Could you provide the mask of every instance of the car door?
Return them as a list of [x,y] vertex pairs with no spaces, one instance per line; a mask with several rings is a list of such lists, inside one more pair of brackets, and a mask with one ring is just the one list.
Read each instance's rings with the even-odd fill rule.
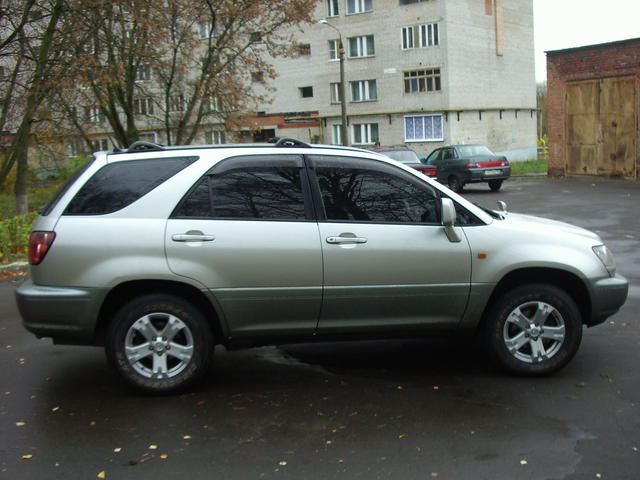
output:
[[322,289],[322,259],[317,224],[309,199],[309,185],[301,156],[292,155],[263,155],[231,158],[221,162],[197,182],[180,203],[167,223],[165,243],[168,262],[173,273],[197,280],[213,294],[223,312],[231,335],[238,336],[275,331],[281,334],[294,334],[314,331],[319,313]]
[[337,330],[380,329],[430,325],[455,325],[461,320],[468,299],[471,269],[470,248],[461,229],[462,242],[452,243],[440,223],[440,200],[435,190],[425,182],[397,167],[380,161],[349,157],[309,156],[312,186],[316,203],[319,207],[319,227],[322,246],[324,271],[324,292],[319,327],[319,333]]

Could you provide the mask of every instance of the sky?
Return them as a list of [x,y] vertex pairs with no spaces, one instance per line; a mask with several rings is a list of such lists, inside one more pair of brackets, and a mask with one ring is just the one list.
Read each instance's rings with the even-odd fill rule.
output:
[[546,51],[640,37],[640,0],[534,0],[534,16],[536,67],[536,78],[538,82],[546,80]]

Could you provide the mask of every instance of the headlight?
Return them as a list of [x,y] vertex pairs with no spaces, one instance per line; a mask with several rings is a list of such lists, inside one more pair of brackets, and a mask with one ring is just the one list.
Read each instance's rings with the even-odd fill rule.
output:
[[616,272],[616,264],[615,259],[612,252],[607,246],[603,245],[600,245],[592,247],[593,251],[600,260],[608,272],[609,272],[610,276],[614,276]]

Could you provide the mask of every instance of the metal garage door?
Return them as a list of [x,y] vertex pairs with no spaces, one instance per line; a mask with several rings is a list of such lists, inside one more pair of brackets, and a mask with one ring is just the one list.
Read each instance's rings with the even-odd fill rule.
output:
[[572,174],[588,174],[619,175],[634,178],[637,153],[637,96],[636,81],[634,77],[621,77],[576,83],[567,85],[566,105],[567,173]]

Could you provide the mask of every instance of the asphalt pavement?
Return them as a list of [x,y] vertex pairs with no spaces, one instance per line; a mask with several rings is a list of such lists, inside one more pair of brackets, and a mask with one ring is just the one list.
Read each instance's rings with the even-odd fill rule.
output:
[[504,199],[510,210],[564,220],[599,232],[616,254],[620,272],[631,280],[630,297],[621,311],[601,326],[586,330],[580,351],[569,366],[550,378],[528,379],[504,375],[466,341],[423,339],[269,347],[234,352],[216,351],[216,367],[202,387],[192,393],[170,397],[148,397],[127,389],[110,369],[100,348],[53,346],[49,340],[37,340],[22,328],[13,297],[14,284],[0,283],[0,479],[157,479],[186,477],[195,479],[321,479],[344,478],[379,479],[640,479],[640,184],[621,180],[582,178],[559,180],[529,177],[509,180],[496,195],[483,185],[467,188],[463,195],[488,207]]

